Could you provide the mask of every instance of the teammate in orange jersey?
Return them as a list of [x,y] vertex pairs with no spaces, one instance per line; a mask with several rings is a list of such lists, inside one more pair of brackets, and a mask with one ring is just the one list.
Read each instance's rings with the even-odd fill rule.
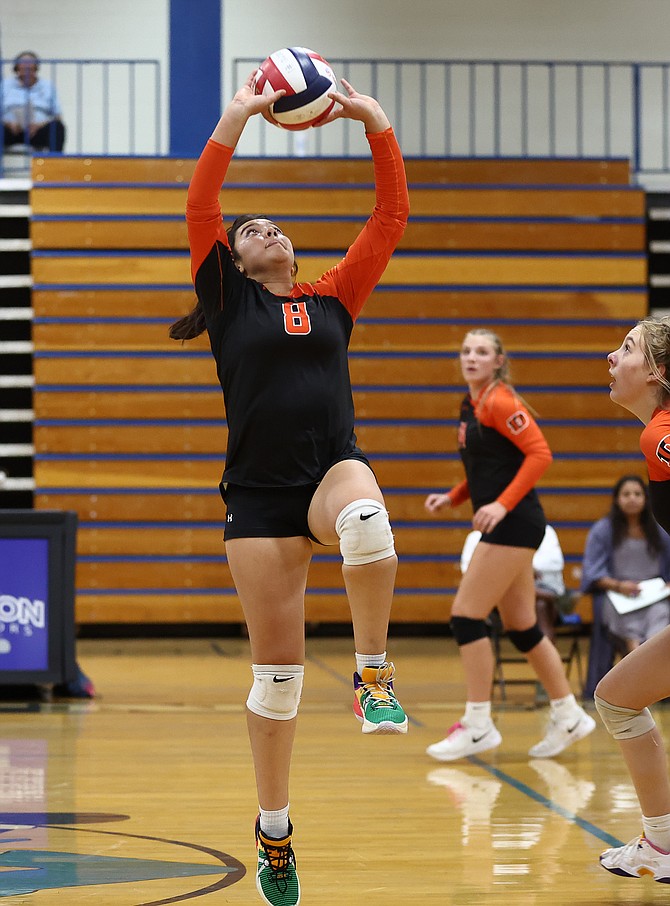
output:
[[451,627],[461,655],[466,677],[467,700],[464,714],[441,741],[429,746],[426,752],[438,761],[452,761],[495,748],[503,741],[491,717],[491,694],[494,672],[494,658],[486,621],[493,609],[497,607],[510,640],[523,653],[545,687],[550,699],[550,716],[545,737],[529,750],[532,758],[553,757],[594,730],[595,722],[579,705],[571,691],[559,653],[538,627],[532,559],[545,534],[546,520],[534,486],[553,460],[548,445],[535,421],[510,384],[508,360],[499,337],[487,329],[475,329],[465,335],[460,354],[461,369],[469,390],[462,404],[458,440],[467,478],[447,493],[429,494],[424,505],[431,514],[472,499],[474,529],[483,533],[460,584],[452,609]]
[[[670,794],[665,747],[648,706],[670,696],[670,627],[666,627],[622,659],[597,685],[595,695],[596,707],[607,729],[618,741],[636,791],[642,812],[643,833],[624,846],[607,849],[600,857],[601,865],[612,873],[628,877],[650,875],[657,881],[670,884]],[[640,446],[646,460],[650,480],[649,491],[655,520],[670,533],[670,318],[660,320],[643,319],[627,334],[620,348],[609,354],[608,361],[611,378],[610,395],[612,400],[631,412],[645,425],[640,438]]]
[[343,117],[363,123],[374,163],[376,202],[373,213],[343,259],[312,284],[297,282],[293,245],[275,222],[262,215],[239,216],[226,233],[222,223],[218,197],[235,147],[249,118],[266,110],[284,93],[255,96],[250,77],[227,106],[198,162],[188,191],[187,216],[193,277],[198,301],[192,312],[171,326],[172,339],[190,339],[207,330],[224,396],[229,435],[221,492],[226,505],[225,541],[228,561],[249,632],[254,680],[246,705],[260,807],[256,828],[258,852],[257,887],[263,899],[274,906],[295,906],[300,896],[289,818],[289,773],[304,670],[304,598],[313,540],[330,545],[339,543],[354,632],[356,659],[354,710],[365,733],[405,733],[409,722],[393,691],[394,668],[385,651],[397,562],[388,514],[373,471],[356,442],[347,349],[356,318],[383,273],[406,226],[409,204],[403,159],[388,118],[376,99],[359,94],[343,79],[344,92],[332,93],[338,104],[325,122]]

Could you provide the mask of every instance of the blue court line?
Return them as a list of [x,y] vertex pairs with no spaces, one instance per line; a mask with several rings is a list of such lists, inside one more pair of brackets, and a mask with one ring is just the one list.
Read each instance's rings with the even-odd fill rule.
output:
[[470,756],[467,760],[478,767],[482,768],[495,777],[551,811],[565,818],[590,834],[603,841],[609,846],[617,847],[623,845],[624,842],[575,814],[569,811],[515,778],[475,756]]
[[[306,654],[306,661],[313,664],[335,679],[341,684],[351,689],[351,681],[347,676],[346,678],[338,671],[328,665],[319,658],[312,655]],[[425,726],[417,719],[405,712],[409,723],[417,727]]]

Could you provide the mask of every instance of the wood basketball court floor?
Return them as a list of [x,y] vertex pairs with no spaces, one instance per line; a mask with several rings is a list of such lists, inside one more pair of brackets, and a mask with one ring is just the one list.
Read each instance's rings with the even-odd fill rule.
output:
[[[598,866],[598,855],[605,846],[626,842],[641,831],[638,804],[618,750],[602,727],[554,760],[529,759],[527,749],[542,736],[547,709],[536,706],[533,686],[518,686],[494,711],[504,741],[497,751],[450,764],[435,763],[424,752],[462,713],[463,689],[455,643],[449,638],[390,638],[388,655],[397,665],[397,692],[411,719],[407,737],[363,737],[351,711],[352,641],[348,638],[309,638],[305,680],[294,756],[291,808],[303,906],[389,906],[419,904],[520,906],[666,903],[668,885],[615,877]],[[257,808],[243,705],[251,682],[248,647],[244,638],[115,640],[85,639],[78,643],[79,660],[96,685],[98,696],[94,701],[46,702],[5,699],[0,702],[0,786],[3,804],[0,819],[0,898],[10,906],[45,904],[135,906],[196,902],[204,905],[261,903],[255,889],[253,826]],[[670,733],[670,715],[657,706],[656,721]]]

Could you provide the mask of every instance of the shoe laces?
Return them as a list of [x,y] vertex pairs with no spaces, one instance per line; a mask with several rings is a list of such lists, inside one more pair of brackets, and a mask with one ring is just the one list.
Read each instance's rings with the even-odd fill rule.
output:
[[261,832],[259,835],[259,842],[265,854],[264,862],[271,870],[271,877],[274,881],[281,892],[286,892],[288,885],[288,873],[291,866],[295,867],[295,856],[291,844],[290,838],[286,844],[278,845],[264,837]]
[[361,683],[364,693],[370,698],[370,707],[374,708],[395,707],[395,699],[392,686],[395,670],[393,662],[388,662],[378,667],[375,681]]

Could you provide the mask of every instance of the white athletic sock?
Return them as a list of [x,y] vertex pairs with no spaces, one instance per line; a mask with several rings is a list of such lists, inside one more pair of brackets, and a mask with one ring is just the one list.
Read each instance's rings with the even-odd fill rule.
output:
[[357,652],[355,653],[357,674],[358,673],[361,677],[363,668],[368,667],[379,667],[386,662],[386,651],[378,654],[361,654]]
[[488,724],[491,719],[491,701],[479,702],[471,702],[467,701],[465,708],[465,724],[471,728],[483,728]]
[[670,814],[653,817],[648,818],[642,815],[642,820],[645,836],[652,844],[667,853],[670,852]]
[[289,817],[289,805],[283,808],[276,810],[264,810],[260,807],[260,826],[264,834],[275,839],[282,839],[288,835]]
[[562,698],[550,700],[551,716],[558,721],[574,719],[575,715],[581,712],[581,708],[577,703],[574,694],[570,694]]

